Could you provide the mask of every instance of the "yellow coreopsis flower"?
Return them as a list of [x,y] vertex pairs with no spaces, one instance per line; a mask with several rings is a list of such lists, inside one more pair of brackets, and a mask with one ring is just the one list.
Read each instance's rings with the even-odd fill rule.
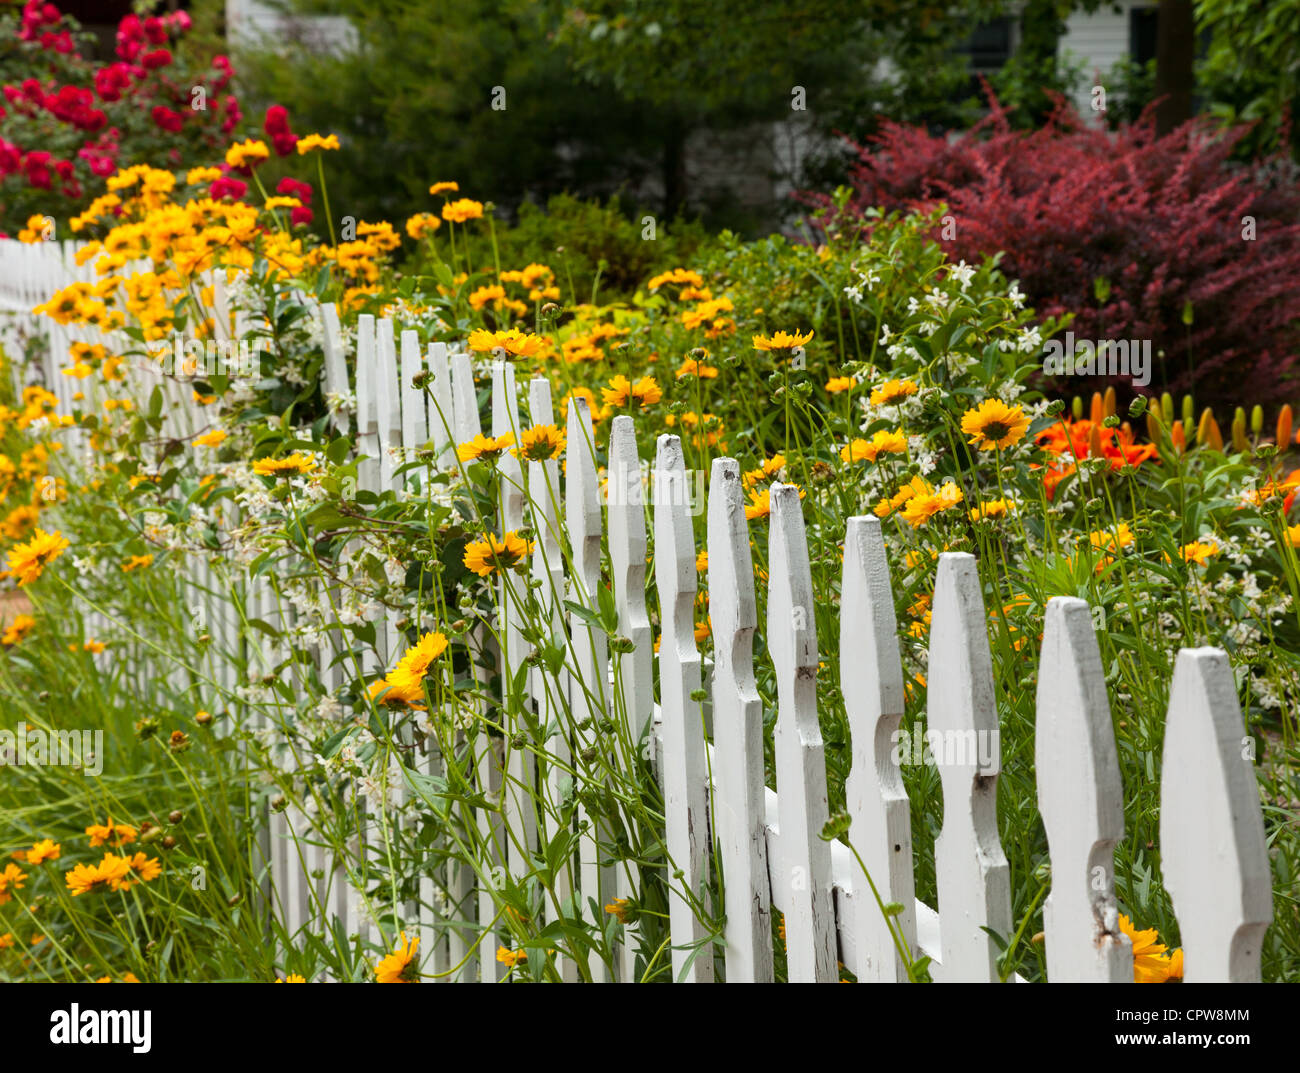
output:
[[337,135],[331,134],[327,136],[323,136],[318,133],[311,133],[299,139],[296,144],[297,154],[303,155],[314,150],[340,150],[340,143]]
[[971,445],[982,450],[998,450],[1014,444],[1024,437],[1030,422],[1020,406],[1009,407],[999,399],[989,399],[967,412],[962,418],[961,427],[963,434],[969,436]]
[[877,388],[872,390],[869,400],[872,405],[893,405],[918,392],[918,386],[910,380],[904,379],[890,379]]
[[791,334],[784,331],[778,331],[769,337],[757,334],[752,337],[753,348],[762,351],[769,351],[779,349],[790,349],[802,345],[811,340],[814,334],[811,329],[805,334],[796,332]]
[[419,981],[419,967],[417,957],[418,944],[420,940],[419,936],[408,941],[403,931],[394,951],[379,961],[376,966],[376,983],[412,983]]
[[513,329],[493,332],[481,328],[470,333],[467,342],[469,349],[477,353],[491,352],[499,347],[509,355],[515,357],[533,357],[541,351],[545,343],[543,338]]
[[201,435],[192,441],[192,446],[219,447],[228,437],[228,433],[221,429],[214,429]]
[[431,213],[417,213],[408,218],[405,225],[406,232],[412,238],[418,240],[428,235],[432,235],[441,225],[441,220],[435,215]]
[[435,195],[447,192],[459,192],[459,184],[455,181],[441,181],[433,183],[429,188],[429,195]]
[[513,968],[519,964],[527,961],[527,956],[526,952],[522,950],[512,951],[503,946],[498,949],[497,956],[497,960],[509,968]]
[[466,568],[482,577],[488,577],[495,571],[511,568],[532,553],[535,543],[526,541],[512,532],[508,532],[500,539],[490,533],[484,540],[472,542],[465,549],[463,561]]
[[611,380],[608,387],[602,389],[603,400],[607,404],[618,408],[632,407],[645,408],[660,402],[664,393],[653,377],[643,377],[633,383],[626,376],[619,374]]
[[36,624],[35,618],[27,614],[18,614],[5,629],[3,634],[0,638],[0,645],[6,648],[12,647],[22,641],[32,630]]
[[460,223],[483,217],[484,206],[481,202],[466,198],[462,198],[456,201],[445,203],[442,209],[442,218],[450,222]]
[[903,509],[902,516],[915,529],[929,521],[934,515],[949,509],[962,502],[964,495],[960,488],[953,482],[947,482],[939,490],[916,495],[908,499]]
[[253,465],[253,472],[260,476],[269,476],[275,477],[309,473],[315,468],[315,462],[310,456],[296,452],[284,458],[266,458],[256,461]]
[[232,168],[254,167],[269,158],[270,150],[264,142],[254,139],[248,139],[243,142],[231,145],[225,155],[225,163]]
[[543,461],[558,457],[564,451],[567,440],[566,433],[555,424],[536,425],[523,431],[521,435],[522,442],[520,447],[515,450],[516,455],[530,461]]
[[880,430],[874,434],[870,440],[859,438],[853,440],[840,451],[841,460],[848,463],[864,460],[874,462],[882,454],[907,452],[907,439],[900,431]]
[[21,889],[28,876],[15,864],[10,863],[0,870],[0,906],[6,903],[12,898],[12,892]]
[[833,377],[825,384],[825,389],[828,393],[833,394],[851,390],[856,386],[856,381],[854,377],[850,376]]
[[514,438],[513,433],[506,433],[499,437],[490,437],[480,433],[471,440],[459,445],[457,449],[457,456],[460,461],[487,460],[494,460],[503,452],[514,444]]
[[1119,925],[1122,933],[1129,937],[1133,951],[1134,983],[1163,983],[1172,978],[1182,979],[1182,950],[1175,951],[1177,961],[1167,953],[1167,947],[1159,941],[1158,931],[1154,928],[1139,931],[1126,915],[1119,913]]
[[[750,493],[748,502],[745,508],[745,515],[747,520],[753,520],[769,517],[771,512],[770,496],[771,488],[763,488]],[[806,492],[800,488],[797,493],[802,501],[806,496]]]
[[972,522],[985,518],[994,518],[1003,516],[1016,508],[1013,500],[1002,498],[983,502],[970,510],[969,517]]
[[59,858],[61,854],[61,845],[50,839],[44,839],[36,842],[30,850],[26,851],[26,862],[32,865],[39,864],[47,860],[54,860]]
[[404,695],[415,693],[418,700],[422,698],[423,682],[433,661],[444,652],[448,645],[448,638],[440,632],[428,632],[423,635],[418,643],[406,651],[388,678],[389,685]]
[[57,531],[51,534],[38,527],[30,541],[16,545],[8,554],[8,571],[21,587],[35,581],[40,577],[46,565],[58,557],[71,543]]

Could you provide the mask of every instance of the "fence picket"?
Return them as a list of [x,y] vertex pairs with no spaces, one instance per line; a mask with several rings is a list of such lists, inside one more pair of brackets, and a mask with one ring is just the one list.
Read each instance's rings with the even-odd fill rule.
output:
[[455,431],[457,427],[451,387],[451,368],[446,344],[442,342],[431,342],[427,350],[428,367],[432,377],[428,406],[428,427],[439,464],[446,465],[447,459],[446,454],[449,448],[454,448]]
[[1121,780],[1101,658],[1087,602],[1058,596],[1048,602],[1037,688],[1035,750],[1038,801],[1049,844],[1052,888],[1043,908],[1048,980],[1055,982],[1123,982],[1133,980],[1132,946],[1119,929],[1114,882],[1114,846],[1124,835],[1124,821]]
[[816,679],[818,656],[810,566],[798,490],[794,486],[775,483],[770,488],[769,581],[767,640],[777,679],[778,713],[774,738],[781,860],[770,862],[785,871],[780,887],[792,893],[784,906],[788,971],[790,982],[833,982],[838,978],[829,845],[819,837],[829,817],[824,748],[817,716]]
[[714,978],[712,949],[707,929],[709,837],[706,754],[700,703],[693,695],[701,692],[701,662],[694,635],[694,612],[697,589],[693,532],[687,494],[685,465],[679,437],[662,434],[658,439],[654,478],[655,573],[660,607],[661,639],[658,657],[664,753],[662,779],[664,790],[666,838],[670,872],[681,877],[669,883],[669,906],[673,975],[678,982],[709,982]]
[[[946,982],[998,981],[997,944],[982,928],[988,927],[1010,942],[1011,934],[1009,869],[999,841],[996,808],[998,721],[984,608],[974,556],[947,552],[940,554],[935,590],[929,650],[928,735],[939,735],[946,753],[938,766],[943,789],[944,821],[934,849],[942,944],[942,979]],[[992,743],[992,771],[980,772],[977,757],[980,743]]]
[[1180,651],[1176,661],[1166,724],[1161,779],[1160,841],[1164,880],[1180,924],[1186,982],[1259,982],[1262,940],[1272,916],[1272,879],[1250,739],[1247,735],[1227,654],[1220,649],[1205,647]]
[[711,692],[714,728],[714,829],[720,852],[725,920],[725,967],[728,982],[771,982],[774,973],[764,800],[763,709],[753,676],[753,638],[758,619],[753,567],[739,466],[735,459],[721,458],[713,461],[709,492],[707,546],[714,661]]
[[[593,425],[586,399],[570,398],[567,428],[567,469],[565,487],[566,528],[572,547],[572,572],[567,600],[593,613],[599,613],[598,597],[600,576],[602,521],[596,465]],[[575,671],[570,677],[570,709],[573,721],[573,746],[579,772],[590,769],[596,762],[581,755],[594,745],[597,728],[607,713],[607,682],[608,666],[605,636],[585,622],[576,612],[570,611],[569,626]],[[597,924],[604,920],[604,896],[613,894],[613,868],[599,864],[597,821],[580,804],[577,811],[579,828],[590,825],[579,841],[581,909],[590,909]],[[592,966],[595,982],[606,982],[603,965]]]
[[852,904],[860,981],[905,981],[908,973],[880,903],[902,905],[894,919],[900,941],[912,952],[916,947],[915,896],[909,802],[893,747],[904,711],[904,694],[897,626],[887,560],[879,518],[851,517],[847,522],[840,607],[840,682],[852,735],[853,762],[845,790],[851,821],[849,837],[877,891],[873,893],[865,875],[853,890]]

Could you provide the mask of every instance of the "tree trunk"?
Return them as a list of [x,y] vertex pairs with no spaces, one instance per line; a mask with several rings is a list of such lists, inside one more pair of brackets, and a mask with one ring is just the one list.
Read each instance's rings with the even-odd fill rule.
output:
[[1157,36],[1155,94],[1163,98],[1156,111],[1157,132],[1164,135],[1192,117],[1192,100],[1195,87],[1194,68],[1196,41],[1193,0],[1160,0],[1157,18]]

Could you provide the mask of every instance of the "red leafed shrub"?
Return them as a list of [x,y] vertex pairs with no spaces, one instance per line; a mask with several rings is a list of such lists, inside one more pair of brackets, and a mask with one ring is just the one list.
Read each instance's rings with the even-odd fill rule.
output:
[[[915,127],[887,122],[869,146],[854,145],[850,209],[928,209],[946,202],[951,219],[933,234],[951,257],[974,262],[1001,251],[1003,268],[1042,317],[1075,314],[1071,329],[1077,339],[1152,340],[1152,390],[1194,391],[1200,400],[1230,403],[1294,401],[1300,394],[1300,192],[1294,179],[1279,179],[1280,160],[1244,169],[1227,160],[1244,129],[1220,134],[1197,120],[1158,138],[1150,108],[1138,122],[1110,133],[1089,126],[1063,101],[1042,128],[1028,133],[1012,130],[995,99],[991,113],[981,124],[952,141]],[[805,192],[796,196],[811,206],[829,204],[829,196]],[[1078,392],[1078,382],[1058,386]]]

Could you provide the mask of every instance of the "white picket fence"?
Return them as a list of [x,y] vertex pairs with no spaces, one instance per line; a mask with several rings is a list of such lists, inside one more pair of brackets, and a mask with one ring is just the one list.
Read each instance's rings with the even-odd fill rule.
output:
[[[727,457],[713,460],[707,499],[708,596],[715,653],[707,674],[694,637],[696,550],[681,444],[676,436],[659,436],[647,503],[632,418],[616,417],[610,433],[605,509],[586,402],[570,401],[562,521],[549,490],[560,488],[558,463],[503,461],[502,531],[530,523],[538,541],[530,568],[552,606],[555,637],[567,646],[569,705],[598,721],[624,711],[634,741],[646,730],[663,790],[669,866],[682,874],[669,895],[674,980],[764,981],[774,974],[771,913],[784,913],[790,981],[835,981],[841,963],[863,981],[904,981],[908,972],[897,947],[928,958],[938,981],[996,981],[998,948],[988,931],[1010,938],[1016,927],[996,817],[998,709],[981,587],[972,555],[945,553],[938,559],[928,660],[927,730],[956,748],[939,764],[945,820],[935,846],[938,907],[916,900],[909,803],[893,753],[904,710],[904,682],[887,557],[878,518],[853,516],[846,524],[839,609],[840,683],[852,734],[847,841],[820,837],[829,820],[826,769],[817,708],[818,651],[808,550],[797,489],[776,484],[770,498],[766,647],[776,679],[775,790],[767,787],[763,759],[763,705],[756,688],[753,645],[759,607],[739,465]],[[1187,981],[1258,981],[1262,938],[1272,918],[1271,876],[1257,785],[1229,662],[1223,650],[1202,647],[1179,652],[1171,690],[1162,763],[1160,855],[1180,928]],[[1037,687],[1036,762],[1039,803],[1050,847],[1051,889],[1044,911],[1048,978],[1053,981],[1132,981],[1132,951],[1117,924],[1113,849],[1124,834],[1123,790],[1099,650],[1086,602],[1055,597],[1047,608]],[[448,448],[480,432],[479,385],[469,356],[405,331],[395,340],[392,320],[361,316],[350,362],[335,310],[325,305],[325,389],[346,394],[354,368],[360,487],[374,491],[398,485],[391,449]],[[499,940],[482,928],[500,908],[493,893],[462,868],[422,877],[417,922],[425,971],[460,980],[500,980],[507,970],[493,957]],[[290,934],[340,918],[348,935],[380,938],[340,865],[312,844],[300,856],[288,834],[309,832],[310,819],[294,808],[271,814],[266,845],[278,910]],[[500,846],[499,866],[518,877],[531,865],[500,833],[505,822],[529,851],[552,834],[515,789],[537,776],[528,750],[511,747],[508,724],[503,755],[478,765],[479,790],[501,803],[501,811],[481,811],[481,830]],[[58,249],[0,244],[0,304],[27,310],[67,280],[68,262]],[[554,422],[548,381],[530,382],[523,425],[512,365],[495,360],[489,368],[492,435]],[[635,893],[583,836],[575,895],[598,906]],[[605,556],[621,634],[633,643],[613,670],[606,637],[563,604],[595,609]],[[723,969],[683,891],[707,892],[712,878],[723,880]],[[502,586],[504,681],[528,654],[520,614]],[[365,670],[390,667],[405,645],[393,621],[383,622]],[[652,519],[661,645],[654,653],[647,583],[647,509]],[[247,578],[248,618],[279,616],[273,582]],[[238,649],[239,623],[232,607],[213,607],[211,621],[227,649]],[[589,744],[575,724],[545,743],[547,752],[568,758]],[[536,668],[528,692],[543,727],[559,716]],[[345,671],[322,652],[318,671],[327,690],[343,685]],[[56,385],[67,341],[54,326],[48,375]],[[634,979],[631,943],[622,943],[612,977]],[[212,593],[213,565],[196,563],[195,591]],[[979,765],[975,742],[993,742],[992,765]],[[434,376],[428,396],[411,384],[422,369]],[[213,668],[223,685],[234,686],[234,669]],[[443,759],[431,752],[426,771],[439,773]],[[438,909],[437,889],[447,892],[451,908]]]

